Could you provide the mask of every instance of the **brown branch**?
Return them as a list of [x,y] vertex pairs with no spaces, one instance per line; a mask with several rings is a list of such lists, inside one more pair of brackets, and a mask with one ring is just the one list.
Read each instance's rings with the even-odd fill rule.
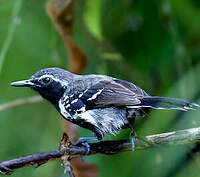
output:
[[36,154],[30,155],[23,157],[6,161],[0,163],[0,173],[3,174],[11,174],[13,171],[15,169],[27,166],[34,165],[40,165],[47,162],[47,161],[54,160],[61,157],[63,155],[61,151],[57,150],[53,151],[47,152]]
[[[68,168],[72,168],[70,163],[71,159],[82,156],[99,154],[103,154],[110,155],[118,153],[127,151],[131,151],[131,145],[128,140],[107,141],[103,141],[95,143],[90,143],[90,150],[88,154],[86,147],[82,146],[78,146],[72,145],[65,133],[64,135],[64,141],[62,140],[58,150],[42,153],[27,156],[11,160],[5,161],[0,163],[0,174],[11,174],[15,169],[27,166],[34,165],[41,165],[49,161],[54,160],[61,158],[66,157],[66,165],[65,169]],[[200,141],[200,127],[194,128],[183,130],[165,133],[153,135],[148,136],[141,138],[136,137],[135,144],[135,150],[141,150],[154,147],[159,147],[162,145],[179,145],[193,143]]]

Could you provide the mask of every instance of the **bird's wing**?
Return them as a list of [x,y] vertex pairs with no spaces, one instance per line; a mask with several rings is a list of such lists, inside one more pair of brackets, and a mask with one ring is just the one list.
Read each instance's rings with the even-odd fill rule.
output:
[[116,80],[102,80],[92,86],[79,96],[82,101],[86,106],[87,109],[101,108],[105,107],[114,106],[118,107],[123,106],[127,106],[139,104],[142,102],[138,99],[138,90],[135,91],[137,92],[132,91],[134,90],[127,87],[127,86],[115,81]]
[[139,97],[148,97],[149,95],[142,89],[138,87],[132,83],[127,81],[113,78],[113,82],[114,80],[117,84],[118,83],[122,85],[133,92]]

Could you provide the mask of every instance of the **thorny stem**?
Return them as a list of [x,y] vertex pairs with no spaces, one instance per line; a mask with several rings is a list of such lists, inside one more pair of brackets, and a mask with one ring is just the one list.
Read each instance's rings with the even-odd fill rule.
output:
[[[66,165],[65,168],[69,173],[73,173],[70,175],[74,175],[71,167],[70,160],[73,158],[88,155],[103,154],[110,155],[118,153],[132,150],[130,142],[126,140],[108,141],[103,141],[95,143],[90,143],[90,152],[86,154],[87,150],[85,146],[78,146],[72,145],[68,138],[66,134],[64,134],[64,139],[61,143],[58,150],[42,153],[30,155],[11,160],[5,161],[0,163],[0,174],[8,174],[12,173],[15,169],[23,167],[38,164],[36,165],[41,165],[51,160],[61,159]],[[135,150],[142,150],[154,147],[161,147],[161,145],[168,145],[170,146],[175,145],[179,145],[193,143],[200,141],[200,127],[194,128],[183,130],[153,135],[148,136],[144,137],[145,141],[141,140],[141,138],[136,137],[135,144]],[[63,161],[63,156],[66,161]]]

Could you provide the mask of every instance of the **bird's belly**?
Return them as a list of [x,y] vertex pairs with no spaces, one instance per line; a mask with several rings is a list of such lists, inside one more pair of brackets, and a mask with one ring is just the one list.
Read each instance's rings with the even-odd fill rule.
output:
[[[84,124],[88,124],[93,127],[93,130],[92,131],[97,134],[101,134],[102,138],[106,133],[115,134],[125,125],[128,124],[128,121],[126,117],[126,109],[120,109],[112,107],[109,108],[97,109],[95,109],[87,111],[72,117],[75,121],[75,119],[78,121],[76,121],[80,126],[84,127]],[[90,129],[92,128],[87,128]]]

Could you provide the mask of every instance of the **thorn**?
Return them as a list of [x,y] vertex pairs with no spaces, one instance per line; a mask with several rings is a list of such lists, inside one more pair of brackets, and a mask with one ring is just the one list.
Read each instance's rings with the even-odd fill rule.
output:
[[70,140],[69,139],[68,135],[64,132],[61,141],[60,139],[60,143],[58,147],[59,151],[63,152],[63,154],[66,150],[66,148],[71,146],[72,144]]

